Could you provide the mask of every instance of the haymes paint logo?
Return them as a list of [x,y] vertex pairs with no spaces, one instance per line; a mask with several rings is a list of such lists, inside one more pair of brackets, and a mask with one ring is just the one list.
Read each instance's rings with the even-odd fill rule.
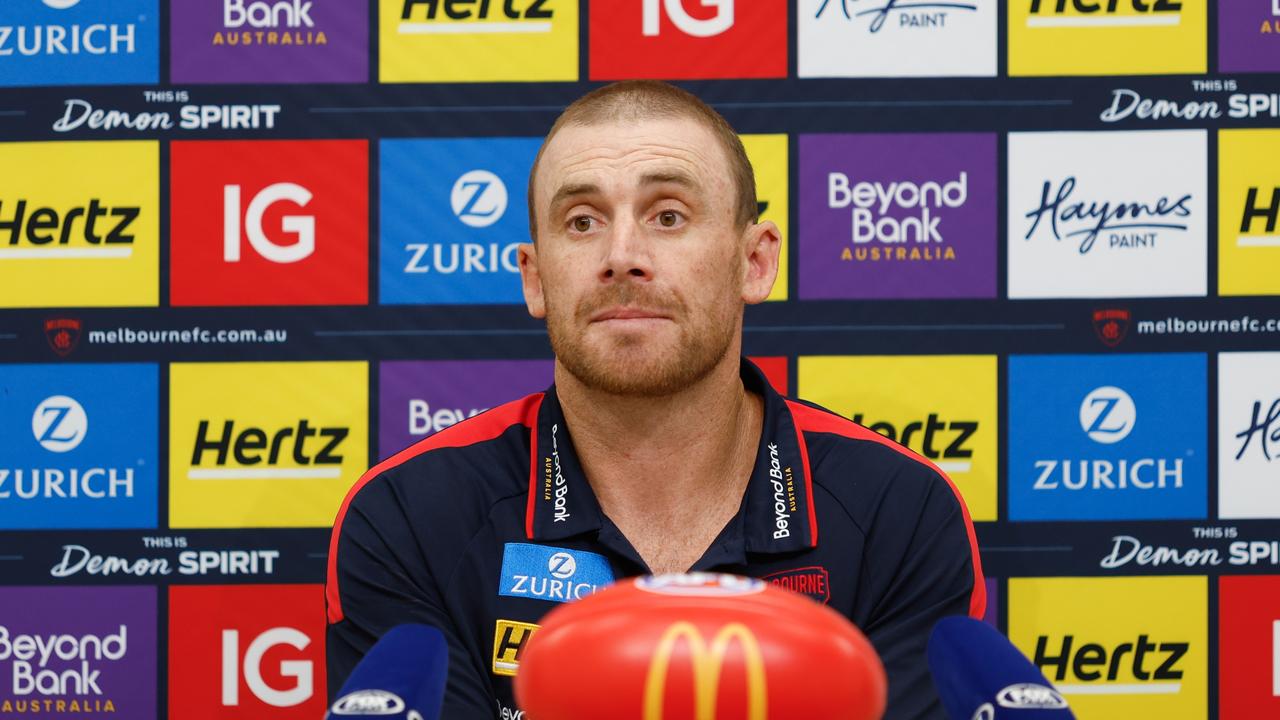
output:
[[204,83],[365,82],[368,78],[368,5],[362,0],[173,0],[171,10],[173,38],[171,72],[174,81]]
[[997,3],[990,0],[970,2],[940,2],[889,0],[800,0],[797,7],[797,61],[799,77],[995,76],[997,67]]
[[156,588],[148,587],[59,588],[9,587],[0,596],[0,717],[47,716],[55,708],[59,716],[156,717]]
[[1048,133],[1011,133],[1009,139],[1009,294],[1013,298],[1177,296],[1204,295],[1207,287],[1206,134],[1200,130]]
[[1010,357],[1010,453],[1010,520],[1048,520],[1204,518],[1207,498],[1206,425],[1206,360],[1203,355],[1167,354],[1161,355]]
[[911,135],[809,135],[800,137],[801,172],[800,293],[805,298],[983,297],[995,296],[995,137],[987,134],[915,134]]

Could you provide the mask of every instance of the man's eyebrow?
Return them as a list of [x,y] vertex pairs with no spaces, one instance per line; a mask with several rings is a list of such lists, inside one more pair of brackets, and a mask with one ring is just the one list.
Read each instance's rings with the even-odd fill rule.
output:
[[588,195],[598,194],[600,190],[599,186],[591,183],[577,183],[562,186],[558,189],[551,199],[549,206],[553,209],[566,200],[576,197]]
[[696,188],[697,184],[692,176],[684,172],[675,170],[647,173],[640,178],[640,185],[663,184],[673,184],[682,186],[688,188]]

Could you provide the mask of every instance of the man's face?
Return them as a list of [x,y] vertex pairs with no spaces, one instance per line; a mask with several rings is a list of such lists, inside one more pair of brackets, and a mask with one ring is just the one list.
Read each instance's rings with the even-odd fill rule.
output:
[[701,379],[726,357],[738,353],[743,299],[754,303],[766,297],[776,272],[777,230],[772,228],[772,267],[763,296],[757,297],[762,279],[754,277],[750,244],[763,226],[735,227],[735,191],[726,154],[710,131],[691,119],[659,119],[562,128],[544,151],[535,180],[538,244],[522,247],[521,264],[525,295],[531,314],[546,318],[552,346],[562,366],[587,386],[621,395],[656,396],[673,393]]

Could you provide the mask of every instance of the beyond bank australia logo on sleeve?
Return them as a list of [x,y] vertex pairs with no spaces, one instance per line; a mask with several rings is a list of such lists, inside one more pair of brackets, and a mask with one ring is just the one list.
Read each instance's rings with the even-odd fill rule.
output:
[[0,17],[0,86],[34,86],[156,83],[159,79],[159,0],[4,0]]
[[1016,356],[1009,358],[1009,512],[1011,520],[1092,520],[1205,518],[1207,510],[1207,359],[1201,354],[1090,356]]
[[1204,296],[1207,291],[1207,138],[1204,130],[1172,130],[1168,131],[1011,133],[1008,139],[1008,293],[1010,298],[1055,298]]
[[107,365],[9,365],[0,374],[0,430],[5,436],[5,452],[0,455],[0,529],[107,528],[154,528],[157,521],[157,433],[158,371],[154,365],[111,364]]
[[525,204],[529,171],[541,140],[528,138],[448,140],[385,140],[380,143],[381,190],[380,259],[380,301],[384,304],[490,304],[522,302],[517,246],[531,241]]

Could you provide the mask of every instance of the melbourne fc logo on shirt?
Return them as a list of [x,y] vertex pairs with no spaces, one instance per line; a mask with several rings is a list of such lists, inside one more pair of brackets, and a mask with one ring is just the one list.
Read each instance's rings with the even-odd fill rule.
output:
[[507,543],[504,547],[504,554],[498,593],[503,596],[527,598],[558,602],[576,600],[596,592],[614,581],[613,572],[606,558],[595,553],[524,543]]
[[964,297],[995,297],[995,136],[986,134],[885,134],[881,135],[808,135],[800,137],[801,195],[800,295],[804,299]]
[[760,578],[773,585],[795,592],[806,595],[823,604],[827,604],[830,599],[830,583],[829,574],[826,568],[821,566],[809,566],[771,573]]

